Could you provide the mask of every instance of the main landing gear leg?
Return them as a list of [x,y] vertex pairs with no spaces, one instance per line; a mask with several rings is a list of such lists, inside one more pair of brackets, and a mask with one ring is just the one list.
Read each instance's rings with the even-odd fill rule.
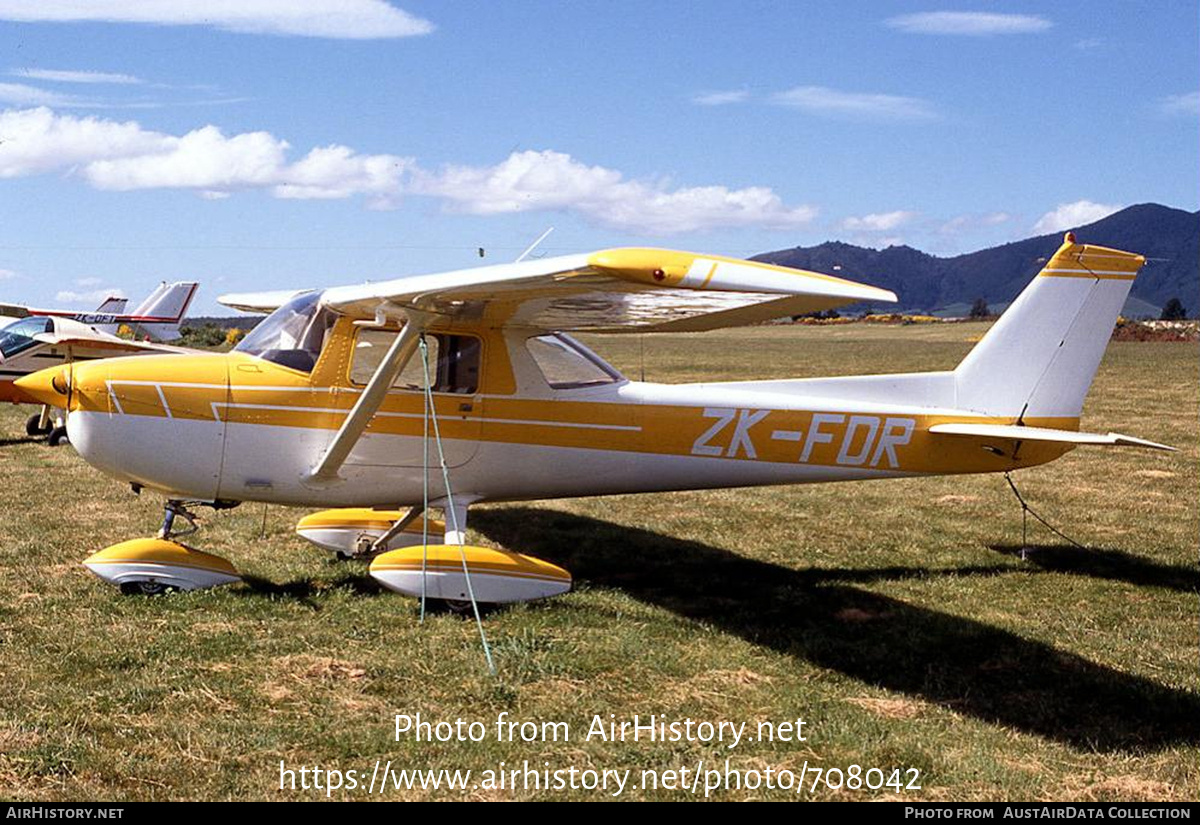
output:
[[[424,511],[424,506],[413,506],[401,518],[397,519],[387,531],[369,543],[363,555],[374,556],[386,551],[390,542],[414,522],[418,516],[422,515]],[[364,534],[363,539],[369,538]]]
[[[108,583],[116,585],[126,595],[154,595],[173,590],[192,590],[239,582],[240,577],[233,565],[224,558],[185,546],[174,539],[194,533],[198,530],[197,518],[186,506],[188,502],[170,499],[165,505],[163,522],[156,538],[131,540],[106,548],[82,562],[90,571]],[[181,530],[176,529],[177,518],[185,519],[187,526]]]
[[[168,540],[197,532],[199,528],[196,516],[186,506],[185,502],[176,500],[168,500],[164,507],[164,519],[161,527],[157,534],[157,538]],[[188,522],[188,527],[180,531],[174,531],[174,524],[176,517],[181,517]]]

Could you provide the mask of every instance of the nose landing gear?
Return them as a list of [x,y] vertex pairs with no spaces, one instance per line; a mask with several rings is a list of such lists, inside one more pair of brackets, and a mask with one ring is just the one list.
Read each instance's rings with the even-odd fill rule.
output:
[[[134,539],[111,546],[94,554],[83,562],[84,566],[104,581],[118,586],[124,595],[154,595],[173,590],[190,590],[235,583],[241,579],[235,567],[226,559],[187,546],[173,539],[198,531],[196,517],[187,507],[188,502],[171,500],[166,503],[163,524],[155,538]],[[183,518],[189,525],[182,530],[175,530],[176,518]]]
[[63,416],[54,412],[48,405],[43,405],[41,411],[30,416],[26,421],[25,428],[27,435],[34,437],[47,437],[47,444],[53,448],[69,441]]

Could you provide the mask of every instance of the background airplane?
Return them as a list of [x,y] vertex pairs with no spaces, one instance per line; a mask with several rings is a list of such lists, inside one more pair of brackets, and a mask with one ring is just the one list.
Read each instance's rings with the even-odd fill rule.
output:
[[129,326],[135,337],[161,341],[168,341],[179,337],[179,324],[186,314],[198,287],[198,282],[162,282],[130,313],[124,313],[128,299],[113,296],[105,299],[95,311],[84,311],[34,308],[18,304],[0,303],[0,315],[16,319],[38,316],[60,318],[76,321],[99,331],[115,334],[121,325]]
[[[30,314],[35,314],[39,311],[18,305],[0,304],[0,330],[7,327]],[[91,315],[103,315],[123,313],[129,300],[123,297],[111,296],[104,299],[93,313],[79,313],[80,317]],[[120,326],[113,324],[98,324],[93,327],[98,330],[115,334]],[[6,315],[5,310],[19,314]]]
[[[113,297],[106,299],[97,310],[89,312],[32,308],[13,304],[0,304],[0,313],[12,320],[0,329],[0,400],[15,403],[42,403],[19,391],[14,382],[19,378],[42,369],[69,362],[150,353],[181,352],[185,350],[153,342],[178,338],[180,324],[197,290],[197,282],[163,282],[132,313],[125,313],[126,299]],[[51,407],[42,404],[42,411],[27,419],[26,430],[30,436],[49,436],[48,441],[53,447],[66,439],[65,425],[52,422]],[[128,340],[115,334],[122,325],[130,326],[135,335],[148,340]]]

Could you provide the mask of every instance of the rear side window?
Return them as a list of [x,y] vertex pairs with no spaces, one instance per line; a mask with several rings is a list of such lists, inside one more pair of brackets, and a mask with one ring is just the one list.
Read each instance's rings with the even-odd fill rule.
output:
[[564,336],[555,334],[532,337],[526,341],[526,347],[549,386],[555,389],[580,388],[614,383],[620,380],[620,374]]
[[[426,334],[430,377],[433,391],[440,393],[470,394],[478,390],[482,347],[479,339],[469,336],[446,334]],[[351,382],[358,385],[366,385],[398,334],[395,330],[360,329],[356,342],[350,376]],[[393,387],[421,391],[424,386],[424,369],[419,348],[393,383]]]

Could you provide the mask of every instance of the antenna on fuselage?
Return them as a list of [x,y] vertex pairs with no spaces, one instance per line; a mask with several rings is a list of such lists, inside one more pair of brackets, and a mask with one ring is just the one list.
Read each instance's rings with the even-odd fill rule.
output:
[[554,227],[550,226],[531,244],[516,258],[514,262],[520,262],[526,259],[542,242],[550,234],[554,231]]

